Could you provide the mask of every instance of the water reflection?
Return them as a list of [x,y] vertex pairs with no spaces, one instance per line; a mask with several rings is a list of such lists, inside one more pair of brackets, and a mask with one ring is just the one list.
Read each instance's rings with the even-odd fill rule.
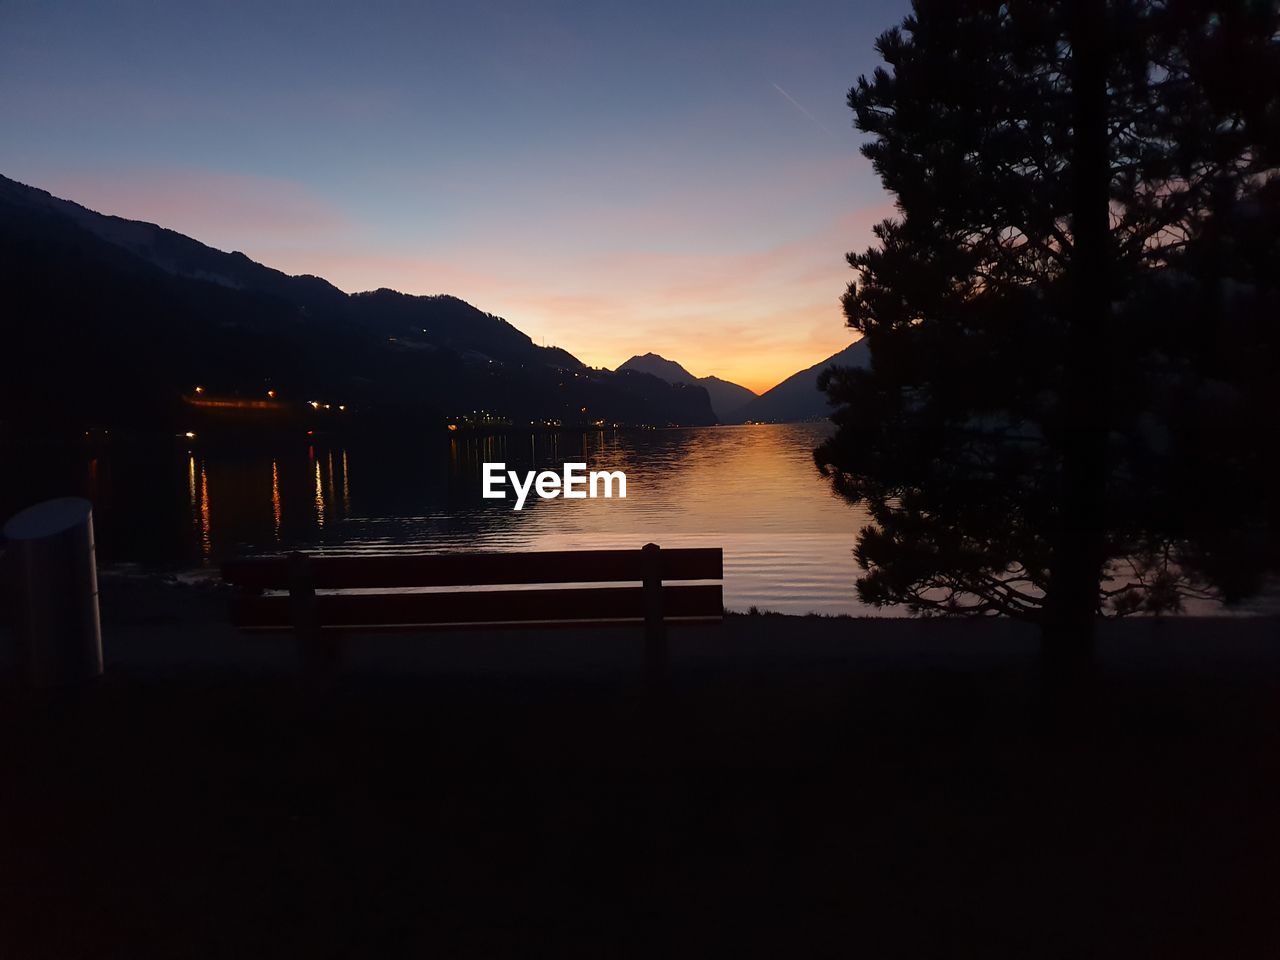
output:
[[[212,556],[212,529],[210,513],[210,501],[207,474],[203,460],[197,462],[195,456],[188,454],[188,478],[192,517],[197,536],[197,543],[201,559],[206,561]],[[95,503],[95,512],[99,506]]]
[[[720,545],[726,552],[726,603],[732,610],[756,606],[788,612],[867,613],[856,601],[853,544],[867,516],[833,497],[813,466],[811,451],[829,428],[824,424],[728,427],[640,432],[594,431],[577,434],[448,435],[348,447],[308,443],[256,451],[107,448],[69,460],[30,457],[18,473],[0,471],[0,504],[13,510],[47,496],[81,494],[94,500],[98,554],[104,564],[125,561],[175,568],[212,564],[231,554],[296,548],[362,553],[460,549],[512,550],[638,547],[651,540],[666,545]],[[627,499],[540,500],[532,496],[520,513],[512,509],[513,500],[484,500],[481,495],[482,463],[502,461],[514,470],[560,469],[564,461],[584,461],[592,469],[623,470],[627,475]]]
[[272,460],[272,493],[273,533],[275,542],[279,543],[281,538],[282,520],[282,508],[279,481],[279,466],[277,460]]
[[309,452],[314,465],[315,486],[314,501],[317,527],[322,531],[325,523],[325,506],[324,489],[320,461],[315,457],[314,448]]
[[348,476],[348,460],[345,448],[341,454],[342,476],[343,504],[343,510],[346,515],[350,515],[351,511],[351,503],[350,490]]
[[[557,434],[452,434],[395,444],[327,445],[317,442],[250,452],[204,448],[167,452],[108,448],[80,461],[76,491],[94,498],[103,563],[129,561],[172,568],[215,563],[228,555],[299,547],[348,552],[396,552],[466,548],[496,550],[695,543],[724,545],[734,580],[726,586],[731,600],[780,609],[850,610],[854,570],[850,550],[861,517],[831,496],[813,468],[810,451],[825,430],[821,424],[633,432],[605,430]],[[482,464],[503,461],[510,470],[560,469],[565,461],[585,461],[591,469],[623,470],[627,475],[627,499],[540,500],[532,496],[520,513],[512,509],[514,500],[485,500],[481,495]]]

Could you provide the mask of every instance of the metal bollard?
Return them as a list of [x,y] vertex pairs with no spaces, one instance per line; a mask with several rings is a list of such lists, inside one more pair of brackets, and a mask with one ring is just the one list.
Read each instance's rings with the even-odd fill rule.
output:
[[35,505],[11,517],[3,529],[8,542],[6,562],[13,574],[19,659],[28,682],[37,687],[59,686],[100,676],[103,665],[91,502],[80,498],[59,498]]

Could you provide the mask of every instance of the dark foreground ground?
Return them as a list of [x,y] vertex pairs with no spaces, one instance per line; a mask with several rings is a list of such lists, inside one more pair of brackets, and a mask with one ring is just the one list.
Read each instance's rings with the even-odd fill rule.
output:
[[653,706],[638,687],[639,639],[627,633],[442,636],[361,642],[343,682],[326,694],[310,694],[295,682],[288,643],[237,638],[224,628],[210,592],[104,583],[108,675],[90,691],[38,697],[5,684],[0,719],[0,957],[866,957],[1267,957],[1280,953],[1280,634],[1275,621],[1127,624],[1104,635],[1102,676],[1089,722],[1064,738],[1046,735],[1037,706],[1033,637],[1010,624],[930,624],[735,616],[718,629],[675,633],[676,683],[669,703]]

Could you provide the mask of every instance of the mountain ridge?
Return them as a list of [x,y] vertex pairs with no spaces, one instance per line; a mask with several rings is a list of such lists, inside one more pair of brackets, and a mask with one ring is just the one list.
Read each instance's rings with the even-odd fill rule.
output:
[[817,389],[817,380],[822,371],[831,366],[866,368],[870,361],[869,348],[865,340],[859,340],[822,361],[792,375],[744,406],[738,412],[739,422],[782,422],[826,419],[831,411],[825,394]]
[[732,422],[739,410],[756,398],[756,394],[747,388],[715,376],[696,377],[680,364],[653,352],[633,356],[615,368],[620,371],[626,370],[649,374],[670,383],[701,387],[707,391],[713,411],[722,424]]
[[[198,382],[229,395],[264,396],[268,387],[290,398],[332,397],[365,414],[430,422],[470,410],[500,411],[511,421],[712,424],[716,419],[704,391],[589,369],[565,350],[539,346],[511,323],[450,295],[414,296],[385,289],[349,294],[317,276],[290,276],[237,252],[227,253],[159,225],[108,216],[0,175],[0,283],[12,318],[4,337],[15,375],[0,385],[6,410],[29,409],[22,422],[39,419],[68,426],[92,421],[172,423],[185,414],[180,399]],[[53,394],[45,384],[62,384]]]

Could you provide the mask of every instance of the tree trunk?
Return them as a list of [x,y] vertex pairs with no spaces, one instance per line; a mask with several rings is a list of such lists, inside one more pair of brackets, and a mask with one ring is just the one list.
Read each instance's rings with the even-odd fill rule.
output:
[[1109,395],[1105,337],[1110,304],[1109,195],[1110,170],[1107,118],[1106,0],[1071,0],[1070,23],[1073,128],[1072,181],[1072,247],[1068,328],[1063,381],[1064,418],[1060,510],[1046,600],[1043,645],[1045,677],[1056,687],[1072,686],[1087,676],[1092,662],[1094,631],[1099,602],[1099,586],[1104,560],[1105,505]]

